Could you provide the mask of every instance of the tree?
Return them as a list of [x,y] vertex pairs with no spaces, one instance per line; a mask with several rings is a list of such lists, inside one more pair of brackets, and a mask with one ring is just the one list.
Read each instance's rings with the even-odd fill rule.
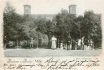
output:
[[76,27],[78,34],[77,33],[78,37],[76,38],[80,38],[84,36],[81,31],[81,26],[83,22],[83,18],[84,20],[83,16],[79,15],[81,16],[79,16],[76,18],[75,18],[74,22],[75,20],[76,25],[77,29]]
[[82,24],[81,25],[81,31],[86,38],[89,39],[93,39],[95,46],[97,46],[96,43],[98,44],[101,43],[101,37],[102,39],[101,32],[101,22],[99,21],[99,17],[101,17],[97,14],[96,14],[92,11],[86,11],[84,14],[84,19]]
[[7,38],[3,40],[5,40],[4,43],[6,42],[6,43],[10,41],[16,41],[20,38],[20,34],[19,30],[21,29],[21,25],[20,25],[22,22],[22,16],[16,13],[15,10],[12,5],[8,2],[7,1],[6,6],[4,9],[3,14],[3,19],[4,23],[3,21],[4,25],[2,26],[4,26],[3,30],[4,28],[4,38]]
[[23,18],[24,20],[22,24],[21,24],[23,32],[23,34],[21,38],[23,38],[23,40],[28,40],[32,37],[33,38],[35,38],[37,33],[36,32],[36,25],[35,21],[37,21],[31,16],[24,16]]
[[44,34],[47,35],[48,39],[48,48],[50,48],[50,40],[54,31],[54,25],[52,21],[48,20],[47,20],[44,18],[37,18],[36,26],[37,25],[36,31],[42,33],[44,36]]
[[70,35],[72,38],[72,39],[76,39],[77,37],[76,32],[78,35],[78,26],[75,21],[75,19],[76,17],[71,16],[73,15],[69,15],[67,11],[62,9],[61,12],[62,13],[57,14],[56,17],[56,27],[55,31],[56,29],[55,33],[59,41],[60,38],[60,41],[64,41],[62,42],[67,43],[69,39]]
[[[64,39],[67,39],[67,38],[70,35],[74,39],[74,38],[78,38],[76,36],[79,36],[77,34],[80,34],[78,32],[79,29],[78,29],[79,27],[78,27],[78,23],[75,21],[76,17],[74,17],[72,15],[69,15],[66,10],[62,10],[61,13],[58,14],[56,17],[57,24],[56,25],[57,27],[56,28],[57,28],[57,33],[62,36],[61,37],[63,37]],[[77,34],[76,34],[77,33]]]

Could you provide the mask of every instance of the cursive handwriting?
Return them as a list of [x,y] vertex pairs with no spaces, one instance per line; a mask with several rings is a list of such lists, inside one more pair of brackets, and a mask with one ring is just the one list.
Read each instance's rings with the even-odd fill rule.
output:
[[68,70],[66,69],[78,69],[76,68],[81,67],[90,68],[96,66],[100,66],[99,62],[100,62],[97,58],[96,60],[92,59],[79,59],[81,58],[77,59],[71,59],[73,60],[69,59],[71,60],[67,59],[62,60],[64,59],[58,59],[51,57],[53,58],[51,58],[44,60],[41,59],[33,60],[24,59],[20,61],[11,59],[7,59],[9,60],[5,63],[4,62],[3,68],[4,66],[4,70],[12,69],[12,70],[16,69],[20,70],[24,69],[23,70],[33,69],[32,68],[40,67],[42,69],[53,70],[64,69]]

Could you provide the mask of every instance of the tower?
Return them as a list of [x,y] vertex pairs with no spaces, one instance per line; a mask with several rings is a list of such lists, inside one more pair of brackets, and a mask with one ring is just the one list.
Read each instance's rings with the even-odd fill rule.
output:
[[24,15],[28,15],[31,14],[31,6],[29,5],[24,5]]
[[75,16],[76,16],[76,5],[69,5],[69,14]]

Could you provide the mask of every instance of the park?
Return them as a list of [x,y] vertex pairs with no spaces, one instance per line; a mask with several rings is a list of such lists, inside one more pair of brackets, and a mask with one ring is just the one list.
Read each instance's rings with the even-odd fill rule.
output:
[[[99,55],[100,52],[101,54],[102,44],[102,37],[101,18],[101,14],[97,14],[93,12],[95,11],[85,11],[83,17],[82,15],[76,16],[76,5],[69,5],[69,13],[67,10],[63,9],[60,11],[60,13],[52,15],[37,15],[31,14],[31,5],[24,5],[24,13],[25,14],[21,15],[16,12],[14,7],[8,2],[7,2],[3,12],[3,34],[3,44],[4,51],[6,56],[27,56],[28,58],[29,54],[31,56],[38,56],[38,55],[42,56],[61,55],[71,56],[72,54],[79,55],[90,55],[88,54],[95,55]],[[54,40],[54,45],[52,45],[53,43]]]

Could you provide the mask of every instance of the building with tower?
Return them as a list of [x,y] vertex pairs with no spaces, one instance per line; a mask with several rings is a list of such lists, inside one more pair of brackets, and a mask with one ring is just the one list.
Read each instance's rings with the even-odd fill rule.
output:
[[76,13],[76,5],[69,5],[69,14],[74,16],[78,15]]
[[[35,18],[40,17],[45,18],[51,20],[53,19],[54,16],[55,18],[56,14],[31,14],[31,6],[29,5],[24,5],[24,15],[30,15]],[[69,14],[75,17],[76,17],[76,5],[70,5],[69,8]]]
[[27,15],[31,14],[31,6],[29,5],[24,5],[24,14],[26,15],[27,13]]

